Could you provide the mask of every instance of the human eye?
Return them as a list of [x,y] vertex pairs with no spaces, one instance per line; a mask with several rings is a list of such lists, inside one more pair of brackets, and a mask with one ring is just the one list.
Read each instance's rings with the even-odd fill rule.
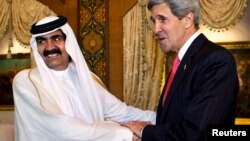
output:
[[56,35],[51,38],[55,41],[59,41],[64,40],[62,36],[63,35]]
[[43,38],[36,38],[37,45],[41,45],[45,44],[45,39]]
[[167,18],[163,16],[159,16],[158,19],[161,23],[162,23],[166,22]]

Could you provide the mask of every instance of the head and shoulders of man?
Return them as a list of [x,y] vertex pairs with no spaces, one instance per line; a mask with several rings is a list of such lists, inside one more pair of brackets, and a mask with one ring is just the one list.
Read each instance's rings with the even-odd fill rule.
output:
[[[38,53],[42,59],[44,63],[50,70],[55,71],[63,71],[67,69],[71,61],[72,61],[70,56],[66,50],[66,46],[65,41],[66,43],[67,36],[63,31],[61,27],[67,23],[67,18],[63,16],[49,16],[41,19],[32,25],[30,31],[32,36],[30,40],[31,50],[32,48],[32,52],[34,55],[34,52]],[[36,65],[32,68],[20,71],[19,73],[26,73],[25,75],[32,70],[36,72],[37,72],[37,67]],[[35,60],[35,64],[37,64],[38,59],[32,58]]]
[[187,40],[197,32],[199,28],[200,13],[200,9],[198,0],[178,0],[180,1],[172,0],[149,0],[148,7],[149,11],[150,9],[151,14],[150,18],[154,26],[153,30],[162,50],[165,54],[171,51],[178,52],[181,48],[187,41]]

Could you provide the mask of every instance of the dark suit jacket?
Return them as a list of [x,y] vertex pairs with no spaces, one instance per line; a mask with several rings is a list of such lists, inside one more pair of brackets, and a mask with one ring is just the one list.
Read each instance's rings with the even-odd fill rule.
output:
[[165,88],[162,93],[158,106],[157,112],[156,125],[149,125],[144,128],[142,135],[142,141],[178,141],[187,140],[194,141],[198,140],[203,141],[207,139],[207,129],[208,125],[215,125],[222,124],[230,126],[234,124],[236,111],[236,98],[239,90],[239,86],[237,74],[236,63],[231,53],[224,48],[211,42],[201,33],[192,43],[181,61],[170,89],[164,106],[162,106],[162,99]]

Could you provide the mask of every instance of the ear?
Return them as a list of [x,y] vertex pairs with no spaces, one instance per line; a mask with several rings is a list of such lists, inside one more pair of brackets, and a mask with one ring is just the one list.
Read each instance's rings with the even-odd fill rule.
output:
[[189,28],[194,25],[194,16],[193,12],[189,12],[186,16],[182,18],[182,23],[183,23],[185,28]]

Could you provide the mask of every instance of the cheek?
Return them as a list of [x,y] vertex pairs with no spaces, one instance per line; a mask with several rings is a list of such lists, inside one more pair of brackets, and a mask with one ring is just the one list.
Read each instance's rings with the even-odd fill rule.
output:
[[65,51],[67,50],[61,50],[62,52],[62,57],[67,60],[69,56],[69,54]]
[[178,27],[177,27],[174,25],[166,24],[162,26],[162,29],[164,33],[169,37],[167,38],[172,38],[170,37],[174,36],[175,33]]
[[62,53],[66,52],[66,48],[64,44],[64,42],[56,45],[62,52]]
[[42,57],[43,55],[44,49],[42,48],[38,48],[38,52]]
[[64,55],[64,56],[68,54],[66,50],[64,49],[66,48],[60,48],[62,55]]
[[163,24],[159,27],[166,33],[168,33],[169,29],[170,28],[168,24]]
[[175,38],[179,38],[180,35],[184,33],[183,28],[180,26],[175,25],[173,26],[169,28],[168,27],[168,32],[169,36]]
[[176,31],[175,29],[176,34],[175,32],[176,35],[175,35],[178,40],[182,39],[183,37],[184,39],[185,30],[182,30],[184,29],[180,27],[180,29],[179,27]]

